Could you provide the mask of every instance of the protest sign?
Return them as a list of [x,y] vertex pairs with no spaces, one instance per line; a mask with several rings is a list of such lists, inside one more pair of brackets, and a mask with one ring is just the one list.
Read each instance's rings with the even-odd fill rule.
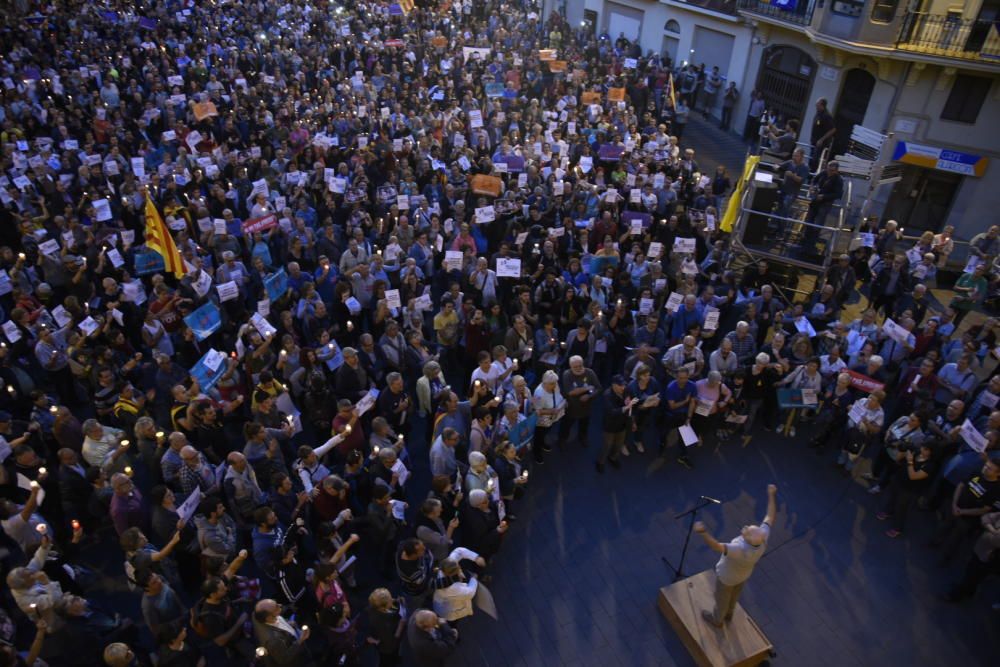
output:
[[194,334],[199,341],[206,339],[221,328],[221,314],[216,305],[209,301],[184,318],[184,321]]
[[242,221],[242,227],[244,234],[251,235],[257,232],[261,232],[269,230],[275,227],[278,223],[277,214],[270,213],[256,218],[247,219]]

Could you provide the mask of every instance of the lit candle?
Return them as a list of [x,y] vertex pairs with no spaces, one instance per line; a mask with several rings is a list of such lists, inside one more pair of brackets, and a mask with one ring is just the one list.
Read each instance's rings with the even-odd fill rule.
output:
[[46,535],[47,533],[47,525],[43,523],[41,523],[36,526],[36,531],[41,535]]
[[259,658],[263,658],[267,656],[268,654],[266,648],[262,647],[258,647],[255,652],[256,656]]
[[128,477],[132,477],[133,473],[133,468],[132,470],[131,466],[127,466],[124,468],[124,472]]
[[25,253],[19,253],[18,255],[18,259],[23,261],[24,259],[25,261],[26,257]]
[[49,412],[54,415],[58,412],[58,407],[56,406],[52,406],[49,408]]
[[156,438],[161,439],[165,436],[165,433],[162,431],[157,431],[156,434]]
[[32,490],[36,489],[40,486],[38,482],[34,480],[30,481],[29,485]]
[[75,519],[74,518],[71,522],[72,529],[75,531],[79,530],[81,527],[81,525],[79,521]]
[[344,433],[349,435],[351,433],[352,429],[351,425],[349,424],[347,425],[346,425],[344,429]]
[[120,447],[125,448],[129,447],[130,441],[127,439],[123,439],[120,444]]
[[333,343],[329,343],[328,345],[328,349],[332,351],[333,349],[334,351],[334,345]]
[[375,455],[378,455],[380,450],[380,447],[376,445],[373,447],[373,451]]
[[303,633],[307,632],[309,629],[308,625],[302,625],[301,628]]
[[348,320],[347,323],[347,330],[349,331],[353,331],[354,326],[352,322],[353,321]]
[[47,469],[44,467],[39,467],[38,472],[39,476],[45,476],[47,473]]
[[525,480],[529,479],[528,478],[528,474],[529,474],[527,470],[524,470],[522,473],[521,477]]

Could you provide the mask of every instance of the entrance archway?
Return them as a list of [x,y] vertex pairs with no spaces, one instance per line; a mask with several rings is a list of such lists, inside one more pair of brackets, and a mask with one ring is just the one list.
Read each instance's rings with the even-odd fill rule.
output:
[[853,68],[846,73],[837,103],[834,107],[834,115],[836,131],[834,142],[834,155],[844,154],[849,145],[851,133],[854,125],[863,125],[867,109],[877,80],[870,72],[860,68]]
[[763,96],[768,111],[776,113],[785,119],[794,118],[802,120],[811,90],[816,70],[816,63],[810,56],[800,49],[787,45],[776,45],[767,48],[763,53],[756,86]]

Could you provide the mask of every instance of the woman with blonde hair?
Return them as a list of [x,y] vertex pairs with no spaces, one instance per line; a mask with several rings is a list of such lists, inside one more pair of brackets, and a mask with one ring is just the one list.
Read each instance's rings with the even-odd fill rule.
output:
[[403,615],[406,611],[402,602],[402,598],[393,598],[389,590],[385,588],[377,588],[369,595],[367,612],[369,629],[366,642],[375,646],[379,656],[379,667],[388,667],[399,664],[400,659],[401,639],[406,627],[406,621]]

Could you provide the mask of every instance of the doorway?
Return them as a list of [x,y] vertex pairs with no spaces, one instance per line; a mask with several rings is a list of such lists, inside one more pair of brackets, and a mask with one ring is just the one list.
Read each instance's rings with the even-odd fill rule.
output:
[[901,227],[905,228],[907,236],[918,236],[925,231],[939,232],[945,223],[956,194],[965,176],[909,165],[903,169],[902,179],[895,185],[885,210],[884,219],[896,219]]
[[850,138],[854,125],[863,125],[865,116],[876,81],[875,77],[866,70],[859,68],[853,68],[846,73],[835,109],[834,119],[836,131],[834,139],[832,156],[845,154],[850,142]]
[[814,60],[802,50],[792,46],[776,45],[768,48],[764,51],[756,86],[766,102],[766,109],[786,119],[802,119],[811,90],[816,68]]

